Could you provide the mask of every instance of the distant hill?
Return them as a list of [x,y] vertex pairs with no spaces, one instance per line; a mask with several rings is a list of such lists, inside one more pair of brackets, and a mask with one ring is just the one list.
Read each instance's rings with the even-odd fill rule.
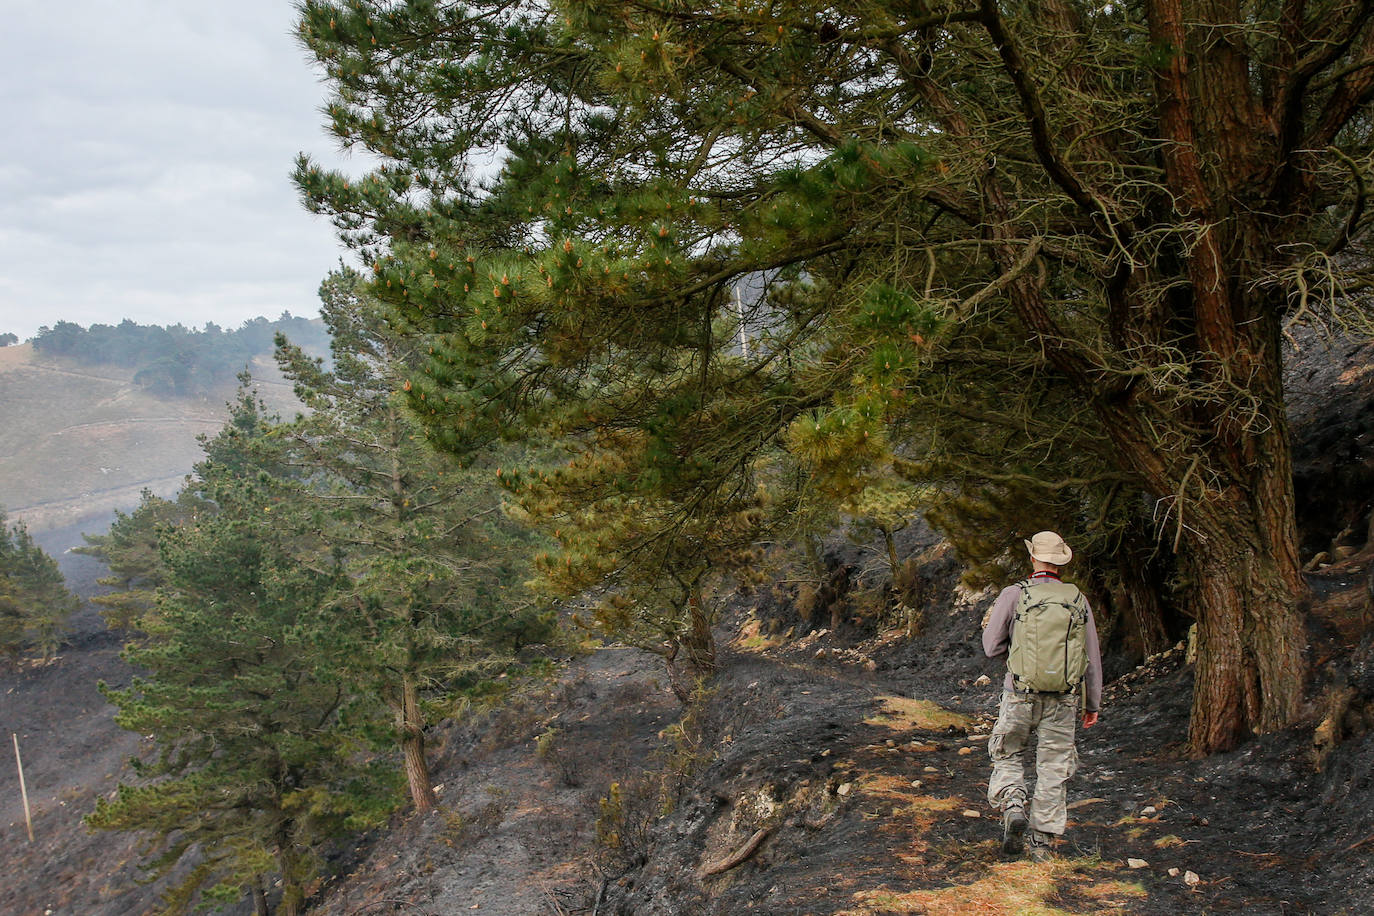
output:
[[[233,349],[187,346],[177,352],[187,377],[196,379],[195,394],[164,384],[149,384],[148,367],[159,365],[169,354],[153,357],[150,351],[132,348],[118,358],[101,359],[87,344],[100,340],[100,335],[66,333],[70,346],[59,356],[59,347],[29,344],[0,348],[0,502],[11,518],[23,519],[36,533],[107,519],[113,510],[133,508],[143,488],[170,496],[201,455],[196,436],[215,432],[227,418],[226,402],[234,395],[237,372],[247,365],[268,408],[289,416],[300,406],[270,357],[275,322],[263,322],[251,339],[256,352],[240,352],[244,337],[235,338]],[[321,324],[292,319],[313,333],[304,336],[296,326],[287,332],[316,352],[324,351]],[[232,353],[241,359],[237,364],[220,366]],[[199,358],[214,360],[215,366],[200,366]],[[166,330],[135,325],[142,332]]]

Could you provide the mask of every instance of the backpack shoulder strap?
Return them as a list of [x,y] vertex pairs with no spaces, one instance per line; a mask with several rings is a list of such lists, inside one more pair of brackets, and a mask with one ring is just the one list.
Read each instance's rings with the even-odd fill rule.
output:
[[1029,588],[1032,583],[1028,577],[1013,584],[1021,590],[1014,611],[1014,617],[1019,619],[1028,605],[1030,593]]

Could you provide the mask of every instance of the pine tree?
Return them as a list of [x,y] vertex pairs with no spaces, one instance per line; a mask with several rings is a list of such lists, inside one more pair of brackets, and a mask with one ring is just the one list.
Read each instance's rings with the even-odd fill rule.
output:
[[87,545],[76,548],[76,552],[96,557],[108,567],[110,574],[96,581],[115,590],[92,598],[92,602],[105,609],[102,613],[110,628],[131,629],[139,627],[143,619],[155,606],[156,590],[166,581],[167,573],[159,547],[161,534],[190,520],[199,512],[211,508],[200,499],[194,489],[187,487],[180,491],[175,500],[163,499],[146,490],[142,492],[139,506],[131,513],[118,512],[108,531],[98,535],[83,535]]
[[0,511],[0,653],[12,656],[35,649],[49,659],[58,649],[67,619],[79,608],[79,600],[67,588],[57,563],[38,546],[22,522],[11,525],[7,522],[4,513]]
[[194,488],[199,510],[157,531],[160,584],[155,611],[140,616],[141,639],[126,646],[125,657],[141,672],[125,690],[101,688],[117,707],[120,726],[154,738],[154,756],[133,762],[138,781],[121,785],[115,799],[101,799],[86,823],[97,829],[135,830],[150,834],[150,876],[175,876],[163,899],[162,914],[187,913],[198,905],[252,897],[258,913],[266,916],[274,876],[283,888],[273,910],[279,916],[301,913],[305,885],[320,869],[320,847],[328,838],[374,826],[388,814],[397,799],[389,768],[369,761],[360,730],[345,723],[367,715],[365,708],[349,714],[358,701],[338,673],[343,663],[328,606],[341,578],[327,551],[311,543],[307,528],[273,470],[278,467],[261,407],[246,390],[239,395],[230,424],[205,445],[209,458],[197,466]]
[[[1133,6],[1038,0],[1008,3],[696,4],[571,0],[559,4],[304,4],[300,32],[336,89],[328,113],[339,137],[371,148],[386,164],[360,181],[301,163],[297,178],[310,206],[328,214],[374,266],[374,288],[409,322],[440,335],[419,408],[451,448],[502,425],[558,421],[575,438],[637,429],[663,445],[640,454],[672,459],[668,476],[645,462],[628,470],[690,513],[719,494],[752,489],[748,464],[809,415],[849,442],[856,426],[889,432],[897,458],[945,461],[937,439],[975,410],[1002,454],[943,478],[997,497],[999,463],[1041,514],[1091,520],[1140,493],[1156,507],[1140,536],[1175,552],[1180,605],[1198,619],[1199,655],[1189,743],[1197,753],[1227,748],[1251,732],[1279,729],[1296,717],[1305,672],[1288,430],[1281,395],[1282,324],[1359,310],[1370,283],[1366,192],[1370,176],[1374,22],[1358,0],[1323,5],[1152,0]],[[731,288],[754,276],[770,288],[758,301],[736,308]],[[733,347],[740,327],[756,346]]]
[[473,686],[514,666],[514,649],[549,636],[551,622],[520,589],[531,538],[501,513],[500,495],[480,468],[463,468],[433,450],[407,406],[405,394],[424,364],[423,339],[401,333],[387,322],[376,301],[359,293],[361,277],[345,268],[332,274],[321,286],[321,313],[332,336],[332,366],[327,368],[279,336],[276,358],[309,411],[280,433],[294,445],[303,475],[302,497],[311,505],[321,538],[340,559],[349,586],[331,601],[340,628],[351,633],[357,650],[345,665],[361,691],[375,693],[391,708],[413,803],[423,813],[435,804],[425,751],[426,691],[431,685]]

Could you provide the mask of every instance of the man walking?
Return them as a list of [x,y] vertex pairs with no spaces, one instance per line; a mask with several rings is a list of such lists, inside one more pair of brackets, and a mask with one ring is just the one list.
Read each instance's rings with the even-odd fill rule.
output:
[[[985,654],[990,658],[1006,656],[1008,665],[997,722],[988,744],[992,767],[987,800],[1003,812],[1003,852],[1017,855],[1025,848],[1032,861],[1050,860],[1052,838],[1063,834],[1067,821],[1066,784],[1077,768],[1075,733],[1079,704],[1082,699],[1084,729],[1097,723],[1102,684],[1100,647],[1090,606],[1076,586],[1061,582],[1059,570],[1072,559],[1072,551],[1058,534],[1043,530],[1024,542],[1032,559],[1033,575],[1003,590],[995,601],[982,637]],[[1034,794],[1028,806],[1022,757],[1033,731],[1037,732]]]

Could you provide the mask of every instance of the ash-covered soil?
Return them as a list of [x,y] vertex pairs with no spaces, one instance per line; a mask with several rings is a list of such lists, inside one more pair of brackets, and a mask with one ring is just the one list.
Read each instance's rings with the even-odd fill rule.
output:
[[[847,628],[786,639],[761,637],[755,604],[737,604],[710,702],[688,718],[686,731],[704,739],[694,752],[682,744],[678,706],[654,657],[628,649],[604,649],[570,664],[560,683],[529,694],[504,712],[499,743],[462,727],[448,731],[434,774],[444,785],[440,815],[406,821],[375,845],[358,848],[349,874],[320,892],[315,912],[441,914],[464,912],[670,916],[765,914],[1139,913],[1360,914],[1374,911],[1374,642],[1359,595],[1365,559],[1358,555],[1314,578],[1313,679],[1306,723],[1201,761],[1183,755],[1192,678],[1182,645],[1153,658],[1109,686],[1101,724],[1080,734],[1081,769],[1071,784],[1071,825],[1052,865],[1003,858],[996,816],[984,799],[988,768],[985,741],[995,715],[1000,672],[977,652],[979,626],[990,595],[958,595],[951,576],[936,575],[925,633],[918,638]],[[1340,720],[1326,746],[1317,727],[1338,702]],[[658,791],[663,769],[685,774]],[[612,782],[620,784],[617,805],[607,814]]]

